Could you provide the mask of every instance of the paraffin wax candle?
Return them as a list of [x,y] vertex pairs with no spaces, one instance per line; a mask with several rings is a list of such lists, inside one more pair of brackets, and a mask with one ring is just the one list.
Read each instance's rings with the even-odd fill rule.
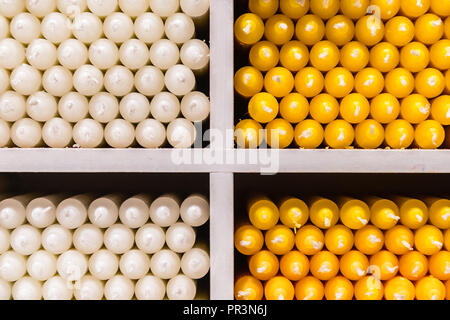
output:
[[183,13],[175,13],[168,17],[165,23],[165,33],[168,39],[178,44],[182,44],[188,41],[194,36],[195,32],[195,25],[191,17]]
[[147,224],[138,229],[135,237],[136,245],[139,249],[148,254],[153,254],[161,250],[165,243],[165,234],[162,228],[154,224]]
[[161,39],[152,44],[149,56],[151,61],[153,65],[162,70],[166,70],[178,63],[180,58],[180,51],[177,45],[173,42],[167,39]]
[[164,18],[169,16],[173,14],[178,11],[179,7],[179,0],[150,0],[150,5],[151,11]]
[[89,205],[88,212],[88,216],[91,223],[101,228],[107,228],[113,225],[118,220],[119,212],[119,208],[122,200],[122,196],[118,194],[109,194],[95,200]]
[[53,224],[45,229],[42,234],[42,245],[44,249],[54,254],[60,254],[68,250],[72,245],[72,234],[70,230],[58,224]]
[[119,265],[121,273],[126,277],[130,279],[135,280],[142,278],[147,274],[150,268],[150,259],[147,254],[139,250],[134,249],[127,252],[121,256]]
[[167,295],[170,300],[194,300],[196,293],[196,286],[195,282],[191,279],[184,275],[178,275],[168,281],[167,286]]
[[58,46],[57,53],[57,57],[60,64],[70,70],[75,70],[79,68],[87,62],[88,56],[88,52],[87,48],[81,41],[74,39],[67,39]]
[[56,208],[62,199],[62,195],[58,194],[53,195],[49,195],[44,197],[39,197],[34,199],[29,202],[26,208],[26,217],[28,222],[35,227],[40,229],[45,228],[49,226],[55,222],[56,218]]
[[210,102],[208,97],[204,93],[197,91],[193,91],[184,96],[181,102],[181,111],[184,117],[188,120],[195,122],[199,122],[203,121],[209,117],[210,111]]
[[71,300],[73,295],[73,287],[67,285],[67,281],[59,276],[55,276],[45,281],[42,287],[42,294],[44,300]]
[[166,242],[169,248],[175,252],[179,253],[183,253],[191,249],[195,243],[196,238],[196,234],[192,227],[184,223],[176,223],[168,228],[166,232]]
[[99,39],[100,39],[103,33],[103,26],[102,22],[99,17],[89,12],[83,12],[74,16],[72,27],[72,31],[75,38],[80,41],[86,44],[90,44]]
[[13,282],[23,277],[26,272],[26,261],[24,256],[14,251],[7,251],[0,255],[0,279],[3,279],[9,282]]
[[177,197],[170,194],[166,194],[155,199],[152,203],[150,207],[150,217],[153,223],[159,226],[164,227],[168,227],[173,224],[177,222],[180,214],[179,201]]
[[129,122],[125,120],[121,119],[115,119],[106,125],[104,134],[106,142],[108,143],[108,145],[114,148],[126,148],[130,147],[135,139],[135,129],[133,125]]
[[177,254],[170,250],[162,250],[157,252],[152,256],[151,261],[151,271],[153,275],[162,279],[170,279],[177,275],[180,269],[180,259]]
[[58,107],[58,111],[60,116],[65,120],[71,123],[75,123],[85,118],[88,113],[88,105],[89,103],[87,98],[83,95],[77,92],[71,92],[66,94],[59,100]]
[[101,92],[92,97],[89,102],[89,113],[93,119],[101,123],[107,123],[115,119],[119,114],[119,103],[117,98],[109,93],[105,92]]
[[9,38],[0,40],[0,67],[11,70],[17,67],[24,62],[25,58],[25,48],[21,43],[16,40]]
[[68,69],[61,66],[54,66],[44,72],[42,79],[42,84],[44,89],[50,94],[57,97],[61,97],[70,92],[73,86],[72,73]]
[[[103,73],[98,69],[94,66],[90,65],[83,65],[74,72],[73,78],[74,86],[77,91],[82,95],[87,96],[92,96],[100,92],[103,87]],[[88,106],[88,103],[85,104]]]
[[26,57],[29,64],[35,68],[41,70],[45,70],[51,67],[56,64],[57,56],[57,49],[55,45],[49,41],[44,39],[34,39],[28,46],[26,50]]
[[45,281],[55,275],[56,271],[56,264],[57,260],[55,255],[44,250],[39,250],[34,253],[28,258],[27,263],[27,271],[30,276],[35,279],[39,281]]
[[12,231],[10,237],[10,244],[13,250],[18,253],[27,256],[32,254],[38,250],[41,246],[41,235],[40,231],[36,228],[30,225],[21,225]]
[[126,41],[132,37],[134,32],[134,27],[133,22],[130,17],[124,14],[125,13],[116,12],[107,16],[104,21],[103,28],[104,33],[107,38],[116,43],[122,43]]
[[128,228],[121,224],[116,224],[106,229],[104,236],[104,243],[106,248],[112,252],[118,254],[122,254],[126,252],[131,249],[134,243],[134,233]]
[[42,140],[42,130],[41,125],[37,122],[28,118],[24,118],[17,121],[12,125],[11,130],[11,139],[16,146],[22,148],[32,148],[36,147],[40,145]]
[[38,70],[31,66],[27,64],[22,64],[11,72],[10,79],[11,86],[17,93],[28,96],[36,92],[40,89],[41,85],[41,74]]
[[147,195],[143,194],[139,194],[125,200],[120,207],[119,212],[120,221],[125,225],[130,228],[139,228],[147,222],[149,218],[149,209],[151,198]]
[[95,148],[102,144],[103,140],[104,134],[103,126],[98,122],[92,119],[83,119],[75,124],[73,131],[73,138],[75,142],[79,147],[84,148]]
[[122,66],[114,66],[105,73],[104,82],[105,87],[108,92],[116,96],[121,97],[126,95],[132,91],[134,84],[134,76],[132,72],[128,69]]
[[56,10],[56,1],[54,0],[26,0],[25,3],[26,8],[30,13],[39,18],[41,18],[50,13]]
[[11,20],[10,27],[10,31],[12,36],[17,40],[22,43],[27,44],[31,42],[39,37],[41,33],[41,27],[39,19],[33,15],[26,12],[24,12],[17,15]]
[[121,275],[117,275],[107,281],[105,285],[104,293],[106,300],[131,300],[134,295],[134,283],[129,279]]
[[75,229],[79,227],[86,221],[87,217],[87,212],[90,202],[92,202],[92,196],[88,194],[81,194],[66,199],[61,202],[58,206],[56,210],[56,218],[59,223],[63,226],[69,229]]
[[43,122],[47,121],[51,119],[56,116],[57,112],[57,103],[55,97],[51,95],[44,91],[38,91],[29,96],[26,101],[26,111],[29,117],[36,121]]
[[52,12],[44,17],[41,23],[41,28],[42,34],[45,38],[53,43],[58,44],[70,38],[72,34],[71,27],[71,22],[69,18],[65,15],[61,13],[57,12]]
[[135,75],[135,86],[138,91],[142,94],[146,96],[153,96],[159,93],[163,90],[164,86],[164,75],[161,70],[153,66],[145,66],[137,71]]
[[18,94],[14,91],[7,91],[0,95],[0,118],[6,121],[10,122],[14,122],[20,119],[25,115],[26,109],[26,101],[23,95]]
[[98,227],[91,224],[85,224],[80,227],[76,229],[73,235],[73,243],[75,248],[79,251],[84,254],[92,254],[98,251],[103,245],[103,233]]
[[41,300],[42,296],[42,290],[40,282],[32,278],[27,276],[22,278],[15,282],[12,288],[12,296],[14,300]]
[[88,275],[84,275],[80,280],[76,282],[74,294],[76,300],[102,300],[104,292],[103,284],[100,280]]
[[140,122],[137,126],[135,131],[136,139],[140,146],[147,148],[157,148],[161,147],[164,143],[166,139],[166,130],[164,126],[158,121],[154,119],[145,119],[144,121]]
[[196,130],[194,125],[189,120],[182,118],[178,118],[173,121],[168,125],[167,130],[167,140],[173,147],[178,148],[190,148],[195,140],[196,134]]
[[198,227],[204,224],[209,220],[210,210],[209,204],[206,198],[203,195],[195,194],[186,198],[182,203],[180,207],[180,215],[183,222],[194,227]]
[[120,48],[119,54],[121,63],[126,67],[132,70],[136,70],[144,66],[148,63],[150,55],[148,48],[144,42],[136,39],[130,39],[123,43]]
[[135,21],[134,26],[134,31],[137,38],[147,44],[153,43],[162,38],[164,34],[164,24],[160,16],[150,12],[146,12],[138,17]]
[[106,39],[99,39],[90,45],[89,50],[89,59],[92,64],[101,70],[105,70],[110,68],[116,65],[119,60],[119,50],[114,42],[110,40]]
[[42,138],[44,142],[48,147],[55,148],[64,148],[68,146],[72,140],[72,125],[68,122],[61,118],[52,118],[43,125],[42,130]]
[[144,120],[149,116],[150,112],[150,103],[147,97],[139,93],[133,93],[129,94],[121,99],[120,106],[120,113],[124,120],[128,121],[132,123],[138,123]]
[[180,112],[180,102],[177,97],[173,94],[169,92],[161,92],[153,97],[151,104],[151,113],[153,118],[163,123],[168,123],[176,119]]
[[92,255],[89,260],[89,271],[92,275],[100,280],[107,280],[113,277],[117,273],[119,266],[119,259],[116,254],[110,251],[105,249],[101,249]]
[[154,276],[149,275],[137,281],[135,288],[135,295],[138,300],[161,300],[164,298],[166,289],[164,282],[160,279]]

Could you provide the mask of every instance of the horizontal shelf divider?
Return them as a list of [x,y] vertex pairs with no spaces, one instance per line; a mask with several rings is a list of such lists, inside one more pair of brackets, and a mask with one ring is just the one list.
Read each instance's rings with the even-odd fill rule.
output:
[[369,173],[373,172],[384,173],[450,173],[450,150],[310,150],[288,149],[283,150],[265,149],[253,150],[233,149],[121,149],[12,149],[0,149],[0,172],[128,172],[219,173],[263,173],[267,174],[282,173]]

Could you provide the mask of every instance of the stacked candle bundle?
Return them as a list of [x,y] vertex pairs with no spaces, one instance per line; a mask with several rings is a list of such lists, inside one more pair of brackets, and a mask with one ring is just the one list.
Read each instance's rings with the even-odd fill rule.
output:
[[172,147],[190,148],[195,139],[194,122],[201,122],[208,118],[210,109],[209,99],[203,92],[194,91],[197,84],[196,76],[205,72],[209,64],[209,47],[205,42],[194,38],[196,33],[195,21],[200,25],[207,17],[210,0],[15,0],[0,1],[0,147],[9,146],[28,148],[43,146],[62,148],[70,146],[89,148],[101,147],[105,144],[115,148],[126,148],[137,144],[146,148],[157,148],[163,146],[167,140]]
[[243,60],[235,75],[235,89],[238,94],[238,101],[246,110],[242,114],[250,118],[239,121],[236,126],[237,144],[241,147],[256,148],[265,140],[271,148],[285,148],[295,144],[300,148],[312,149],[321,147],[374,149],[381,147],[400,149],[411,147],[426,149],[435,149],[445,145],[446,129],[449,134],[450,112],[450,1],[446,0],[248,0],[248,12],[237,17],[235,24],[235,36],[239,44],[239,56],[247,55],[248,59]]
[[148,195],[140,194],[126,199],[121,194],[111,194],[95,199],[88,193],[67,198],[60,194],[38,197],[34,194],[26,194],[3,199],[0,203],[0,299],[51,300],[94,300],[105,299],[126,300],[135,298],[141,300],[180,299],[194,299],[197,294],[196,280],[204,277],[209,271],[209,255],[206,246],[196,243],[196,228],[204,224],[209,220],[209,204],[205,197],[195,194],[188,197],[181,203],[175,195],[163,195],[152,201]]
[[321,197],[312,197],[305,202],[297,198],[285,198],[278,207],[266,197],[254,199],[249,204],[248,212],[250,222],[240,226],[235,233],[235,248],[248,258],[248,269],[251,275],[240,275],[235,284],[235,297],[240,300],[267,299],[329,300],[414,300],[450,300],[450,199],[427,197],[421,199],[397,196],[390,198],[368,197],[363,200],[346,197],[338,197],[334,201]]

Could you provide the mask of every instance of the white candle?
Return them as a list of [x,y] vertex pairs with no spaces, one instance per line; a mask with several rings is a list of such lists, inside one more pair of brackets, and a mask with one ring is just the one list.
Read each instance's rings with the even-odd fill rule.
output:
[[10,26],[10,31],[12,36],[18,41],[22,43],[27,44],[31,42],[35,39],[39,38],[41,32],[41,28],[39,19],[29,13],[20,13],[14,17],[11,21]]
[[74,295],[76,300],[101,300],[103,297],[103,283],[99,280],[91,276],[83,276],[75,285]]
[[193,39],[184,43],[180,51],[180,56],[182,63],[188,67],[193,70],[199,70],[206,69],[209,63],[210,55],[210,51],[208,45],[203,41],[197,39]]
[[133,282],[129,279],[121,275],[117,275],[107,281],[105,285],[104,293],[106,300],[132,300],[134,293],[134,286]]
[[130,93],[133,88],[134,82],[134,76],[132,72],[128,69],[122,66],[114,66],[106,72],[104,80],[104,84],[107,91],[113,95],[120,97],[124,96]]
[[10,0],[3,0],[5,1],[0,1],[0,14],[8,18],[11,18],[24,11],[25,7],[25,3],[24,1]]
[[71,300],[73,295],[73,288],[67,285],[67,281],[59,276],[54,276],[46,281],[43,285],[42,290],[44,300]]
[[56,44],[60,43],[70,38],[72,34],[72,24],[69,18],[65,15],[61,13],[57,12],[52,12],[44,17],[41,24],[42,33],[45,38],[50,41]]
[[131,93],[121,99],[120,106],[120,113],[123,119],[132,123],[138,123],[149,117],[150,111],[150,103],[147,97],[139,93]]
[[84,119],[75,124],[73,131],[73,138],[77,146],[84,148],[95,148],[99,146],[103,143],[103,126],[98,122],[92,119]]
[[34,194],[26,194],[24,195],[19,195],[14,197],[3,199],[0,203],[0,227],[8,229],[14,229],[23,224],[25,220],[26,216],[26,207],[28,204],[35,196]]
[[196,84],[195,76],[191,69],[183,65],[177,64],[179,65],[175,65],[168,69],[165,75],[165,84],[168,90],[174,94],[178,96],[183,96],[187,94],[193,90]]
[[176,196],[168,194],[156,198],[152,203],[150,207],[150,217],[153,222],[157,225],[163,227],[168,227],[172,225],[177,222],[180,214],[179,200]]
[[193,248],[185,253],[182,257],[181,262],[181,269],[184,274],[192,279],[199,279],[204,277],[209,271],[210,265],[210,261],[208,253],[204,250],[199,248]]
[[2,279],[0,279],[0,300],[10,300],[11,298],[11,287],[10,283]]
[[105,17],[117,10],[118,6],[118,0],[87,0],[87,5],[90,11],[94,14],[101,17]]
[[125,42],[121,45],[119,53],[120,57],[120,60],[124,66],[132,70],[136,70],[144,66],[148,63],[150,55],[148,48],[144,42],[136,39],[130,39]]
[[[92,96],[100,92],[103,87],[103,74],[100,70],[95,67],[91,65],[84,65],[77,69],[74,74],[73,79],[75,89],[81,94],[85,96]],[[86,106],[88,111],[88,103],[86,100]]]
[[56,265],[57,259],[54,255],[44,250],[39,250],[30,256],[27,261],[27,271],[30,276],[35,279],[39,281],[45,281],[55,275],[56,271]]
[[132,17],[136,17],[146,12],[149,7],[149,4],[147,0],[119,0],[119,4],[121,11],[128,15]]
[[56,64],[57,56],[57,50],[55,45],[49,41],[44,39],[34,39],[28,46],[26,51],[26,55],[28,63],[34,67],[40,70],[45,70],[51,67]]
[[37,251],[41,246],[41,235],[40,231],[36,228],[30,225],[21,225],[12,231],[10,237],[10,244],[13,250],[20,254],[25,255],[30,255]]
[[145,277],[137,281],[135,288],[135,295],[138,300],[162,300],[165,295],[165,286],[164,282],[160,279],[156,277],[152,276],[145,276]]
[[180,56],[180,51],[177,45],[173,42],[166,39],[162,39],[157,41],[151,46],[150,51],[150,59],[153,65],[162,70],[166,70],[178,63]]
[[146,66],[137,71],[135,75],[135,86],[138,91],[146,96],[153,96],[162,91],[164,87],[164,75],[161,70],[155,67],[151,66]]
[[56,210],[56,218],[59,223],[63,226],[69,229],[75,229],[79,227],[85,223],[87,216],[87,210],[89,205],[93,200],[91,195],[87,194],[80,194],[64,200],[59,204]]
[[72,234],[70,230],[58,224],[53,224],[45,229],[42,234],[42,245],[44,249],[54,254],[60,254],[68,250],[72,245]]
[[24,277],[15,282],[12,288],[12,296],[14,300],[41,300],[42,296],[42,290],[40,282],[30,277]]
[[68,147],[72,139],[72,125],[68,122],[63,119],[59,118],[52,118],[51,120],[47,121],[44,125],[42,129],[42,137],[44,142],[48,147],[55,148],[63,148]]
[[29,96],[26,102],[26,112],[34,121],[44,122],[49,120],[56,116],[57,112],[57,103],[55,98],[51,95],[44,91],[39,91]]
[[59,66],[54,66],[44,72],[42,79],[42,84],[45,90],[50,94],[57,97],[61,97],[70,92],[73,86],[72,73],[66,68]]
[[196,130],[193,124],[189,120],[182,118],[178,118],[170,123],[167,128],[167,137],[168,141],[173,147],[178,148],[190,148],[194,142],[196,135]]
[[126,277],[130,279],[136,280],[141,278],[145,276],[148,272],[150,268],[150,259],[147,254],[139,250],[134,249],[127,252],[121,256],[119,265],[121,273]]
[[74,37],[83,43],[90,44],[97,40],[102,36],[103,32],[103,26],[102,22],[99,17],[89,12],[83,12],[74,16],[72,30]]
[[130,228],[139,228],[149,221],[149,208],[151,200],[149,196],[145,194],[139,194],[125,200],[120,207],[119,212],[120,221],[125,225]]
[[110,40],[106,39],[100,39],[91,44],[89,51],[89,59],[92,64],[101,70],[105,70],[110,68],[114,66],[119,60],[119,51],[115,43]]
[[88,56],[88,51],[85,45],[81,41],[73,39],[67,39],[59,45],[57,52],[57,57],[60,64],[70,70],[75,70],[79,68],[87,62]]
[[118,99],[114,96],[106,92],[101,92],[92,97],[89,102],[89,113],[93,119],[99,122],[103,123],[107,123],[117,118],[119,111],[119,104]]
[[12,125],[11,130],[11,138],[13,142],[17,147],[22,148],[32,148],[36,147],[40,145],[42,141],[41,130],[41,125],[37,122],[33,120],[28,118],[24,118],[17,121]]
[[135,129],[133,125],[127,121],[122,119],[116,119],[107,124],[104,134],[105,138],[108,145],[114,148],[126,148],[130,147],[133,143],[135,139]]
[[2,119],[0,119],[0,148],[6,147],[10,145],[10,140],[11,142],[10,135],[10,128],[8,123]]
[[107,228],[111,226],[118,221],[119,210],[120,204],[122,200],[122,196],[117,194],[109,194],[95,200],[91,203],[88,209],[88,216],[91,223],[101,228]]
[[57,260],[57,271],[60,276],[64,279],[71,282],[80,280],[87,271],[87,260],[86,256],[79,252],[75,250],[68,250],[60,255]]
[[210,213],[210,209],[208,201],[203,195],[195,194],[186,198],[182,203],[180,207],[180,215],[183,222],[191,226],[196,227],[202,226],[204,224],[209,220]]
[[8,230],[2,227],[0,227],[0,254],[4,253],[5,252],[9,249],[10,245],[10,234]]
[[193,91],[184,96],[181,102],[181,111],[184,117],[189,120],[193,122],[201,122],[205,120],[209,117],[210,111],[210,102],[208,97],[204,93],[197,91]]
[[165,33],[168,39],[178,44],[182,44],[188,41],[194,36],[195,32],[195,25],[191,17],[183,13],[176,13],[168,17],[165,23]]
[[2,68],[0,68],[0,94],[4,93],[9,87],[10,86],[9,79],[9,72]]
[[3,279],[9,282],[13,282],[23,277],[26,272],[26,262],[25,257],[13,251],[7,251],[0,255],[0,279]]
[[36,198],[29,202],[26,208],[26,217],[28,222],[32,225],[37,228],[45,228],[49,226],[55,222],[56,218],[56,208],[62,199],[62,195],[58,194],[42,197]]
[[79,121],[83,119],[87,116],[89,108],[88,105],[89,103],[87,98],[83,95],[77,92],[70,92],[62,97],[59,101],[58,106],[58,111],[60,116],[65,120],[69,122],[74,123]]
[[172,251],[168,250],[162,250],[157,252],[152,256],[151,261],[151,271],[153,275],[159,278],[164,279],[170,279],[177,275],[180,269],[180,259],[178,255]]
[[103,245],[103,233],[98,227],[91,224],[86,224],[75,230],[73,236],[73,243],[75,248],[79,251],[84,254],[92,254],[98,251]]
[[7,69],[13,69],[17,67],[23,63],[25,59],[25,48],[21,43],[16,40],[9,38],[0,40],[0,67]]
[[14,91],[7,91],[0,95],[0,117],[4,120],[9,122],[13,122],[18,120],[24,117],[26,112],[26,102],[24,97]]
[[170,300],[193,300],[196,295],[196,285],[194,281],[184,275],[178,275],[167,282],[167,295]]
[[162,228],[154,224],[147,224],[138,229],[135,237],[136,245],[139,249],[148,254],[153,254],[161,250],[165,243],[165,236],[164,232]]
[[119,266],[119,260],[117,256],[109,250],[101,249],[92,255],[89,260],[89,271],[92,275],[100,280],[107,280],[113,277],[117,273]]
[[85,11],[87,8],[86,0],[57,0],[57,7],[59,11],[69,16],[72,16],[77,14],[77,13]]
[[150,7],[152,11],[153,12],[158,15],[162,17],[167,17],[173,14],[178,11],[179,7],[179,0],[150,0]]
[[148,44],[154,43],[156,41],[162,38],[164,34],[164,24],[161,18],[157,15],[153,13],[147,12],[141,15],[135,20],[134,29],[135,34],[138,39]]
[[56,1],[54,0],[26,0],[25,4],[28,11],[35,16],[41,18],[50,13],[56,10]]
[[104,235],[104,243],[106,248],[112,252],[118,254],[122,254],[126,252],[131,249],[134,243],[134,234],[130,228],[128,228],[121,224],[115,224],[107,229]]
[[166,139],[166,130],[164,126],[159,121],[152,119],[146,119],[138,124],[135,131],[136,139],[140,146],[147,148],[157,148],[161,147],[164,143]]
[[180,0],[180,5],[183,12],[192,17],[198,18],[203,16],[207,14],[209,10],[210,2],[210,0]]
[[122,13],[117,12],[111,14],[104,20],[103,29],[105,36],[116,43],[122,43],[126,41],[132,37],[134,32],[134,27],[133,22],[130,17]]
[[173,251],[177,253],[183,253],[191,249],[195,243],[196,237],[196,233],[192,227],[184,223],[176,223],[168,228],[166,232],[166,242],[169,248]]
[[10,76],[10,80],[11,86],[17,93],[25,95],[30,95],[36,92],[40,89],[41,85],[41,74],[38,70],[31,66],[26,64],[22,64],[22,65],[13,70]]

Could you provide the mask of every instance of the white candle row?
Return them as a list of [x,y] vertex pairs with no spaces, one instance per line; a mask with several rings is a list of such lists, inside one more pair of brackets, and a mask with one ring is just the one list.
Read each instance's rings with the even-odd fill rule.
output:
[[69,229],[75,229],[80,227],[89,220],[95,226],[103,229],[111,227],[119,221],[124,225],[130,228],[135,229],[142,227],[151,220],[156,225],[160,227],[169,227],[175,225],[180,218],[187,225],[194,227],[203,226],[209,219],[209,203],[205,197],[195,193],[182,201],[175,195],[169,193],[152,200],[148,194],[140,194],[127,198],[120,194],[110,194],[96,199],[92,194],[81,194],[68,198],[60,194],[45,196],[41,196],[34,194],[25,194],[12,197],[0,196],[0,227],[7,229],[14,229],[22,225],[26,221],[35,227],[40,229],[48,227],[56,221],[62,226]]
[[[30,75],[39,74],[38,70],[44,71],[54,66],[58,63],[65,68],[73,71],[85,66],[88,61],[96,68],[100,70],[110,69],[119,63],[131,70],[135,71],[145,66],[150,62],[156,67],[164,71],[169,69],[180,62],[192,70],[200,72],[206,68],[209,62],[209,47],[205,42],[197,39],[192,39],[183,44],[180,49],[174,42],[166,39],[158,40],[149,47],[142,41],[137,39],[129,39],[118,48],[115,43],[107,39],[98,39],[88,47],[80,41],[75,39],[69,39],[56,46],[46,39],[34,39],[26,48],[16,40],[10,38],[0,39],[0,67],[12,70],[11,81],[18,79],[18,72],[26,72]],[[23,67],[26,58],[30,66]],[[74,73],[74,83],[77,78],[77,73]],[[2,81],[2,87],[6,83]]]

